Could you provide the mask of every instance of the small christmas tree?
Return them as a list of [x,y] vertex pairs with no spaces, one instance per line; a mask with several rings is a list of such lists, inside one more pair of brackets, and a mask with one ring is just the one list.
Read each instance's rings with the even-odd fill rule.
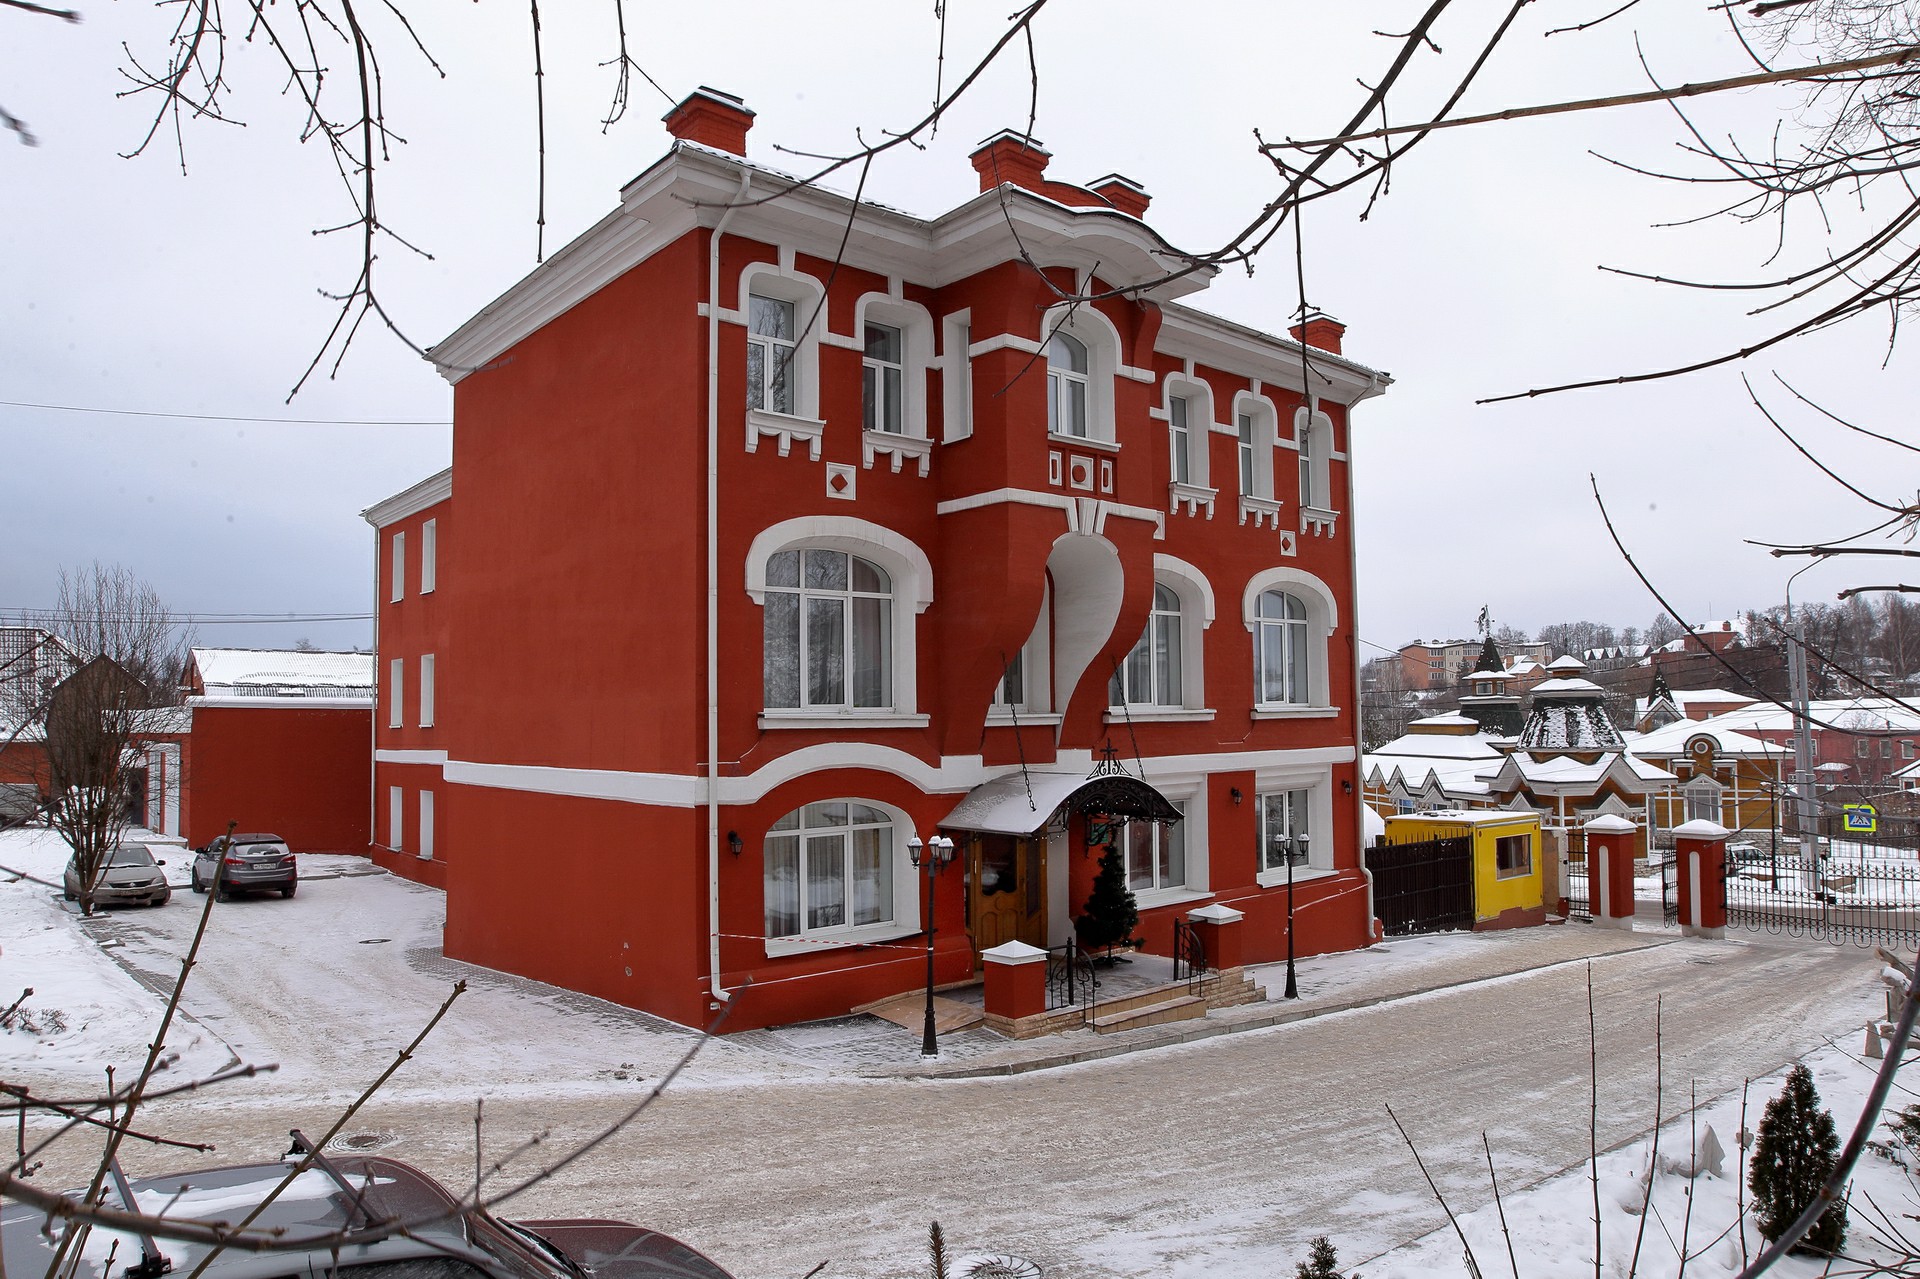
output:
[[1129,943],[1138,920],[1137,904],[1133,893],[1127,885],[1124,865],[1117,843],[1108,843],[1101,857],[1098,871],[1082,913],[1075,921],[1075,931],[1082,945],[1089,950],[1110,950],[1115,946]]
[[1296,1279],[1342,1279],[1338,1266],[1336,1250],[1327,1236],[1319,1236],[1311,1242],[1309,1260],[1296,1264]]
[[[1801,1064],[1790,1069],[1782,1094],[1767,1103],[1759,1127],[1747,1183],[1753,1192],[1759,1230],[1768,1241],[1777,1240],[1813,1201],[1836,1165],[1840,1143],[1831,1113],[1822,1108],[1810,1072]],[[1848,1223],[1845,1205],[1836,1199],[1793,1250],[1828,1255],[1834,1255],[1843,1243]]]

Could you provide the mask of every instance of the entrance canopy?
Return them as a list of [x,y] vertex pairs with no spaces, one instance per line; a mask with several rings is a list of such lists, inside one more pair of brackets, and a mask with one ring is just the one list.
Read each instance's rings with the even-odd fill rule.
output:
[[1025,836],[1037,833],[1050,822],[1057,811],[1101,814],[1163,822],[1179,821],[1181,814],[1157,789],[1139,779],[1118,772],[1089,778],[1081,774],[1030,770],[997,777],[972,789],[939,825],[949,829]]

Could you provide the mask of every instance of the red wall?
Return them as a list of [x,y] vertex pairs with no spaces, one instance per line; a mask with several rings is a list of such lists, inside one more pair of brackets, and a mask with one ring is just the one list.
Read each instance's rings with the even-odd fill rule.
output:
[[196,848],[227,832],[230,820],[242,832],[269,832],[281,835],[297,852],[364,852],[369,841],[367,788],[372,769],[367,709],[263,706],[230,707],[195,706],[189,756],[183,770],[185,837]]

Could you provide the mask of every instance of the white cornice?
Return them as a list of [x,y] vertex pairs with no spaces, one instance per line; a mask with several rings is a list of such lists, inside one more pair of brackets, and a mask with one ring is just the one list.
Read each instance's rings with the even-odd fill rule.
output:
[[450,497],[452,489],[452,470],[448,468],[364,510],[361,514],[374,528],[383,528],[424,510]]
[[[777,199],[735,207],[729,233],[832,259],[845,241],[845,260],[852,266],[936,288],[1016,257],[1022,246],[1041,266],[1098,267],[1103,280],[1116,287],[1145,283],[1190,261],[1137,219],[1103,208],[1072,208],[1016,186],[986,192],[931,222],[869,202],[848,234],[849,197],[710,149],[682,142],[622,189],[620,206],[547,260],[431,349],[430,356],[443,377],[456,383],[660,250],[702,225],[712,225],[736,193],[742,172],[753,175],[748,202],[779,192]],[[1204,288],[1215,267],[1145,289],[1147,299],[1162,301]]]
[[[1197,362],[1301,392],[1302,344],[1182,305],[1168,304],[1163,309],[1163,324],[1155,347],[1158,353]],[[1322,349],[1305,347],[1306,358],[1311,371],[1312,393],[1347,406],[1382,393],[1392,377]]]

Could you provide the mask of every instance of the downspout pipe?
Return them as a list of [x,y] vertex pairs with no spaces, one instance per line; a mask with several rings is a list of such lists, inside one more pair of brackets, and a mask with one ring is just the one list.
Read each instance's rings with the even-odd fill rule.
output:
[[718,493],[719,416],[718,411],[720,246],[725,229],[749,190],[752,172],[742,169],[735,194],[710,233],[707,307],[706,574],[706,723],[707,767],[706,784],[710,994],[716,1009],[728,996],[721,983],[719,871],[720,867],[719,724],[718,625],[719,618]]
[[1354,786],[1359,847],[1357,860],[1366,888],[1366,925],[1368,946],[1374,942],[1374,921],[1376,917],[1375,880],[1366,863],[1366,816],[1364,754],[1364,715],[1360,712],[1363,689],[1363,664],[1360,651],[1360,630],[1358,622],[1359,583],[1357,545],[1357,516],[1353,479],[1355,448],[1352,412],[1355,405],[1383,390],[1381,377],[1373,372],[1368,388],[1347,406],[1346,508],[1349,515],[1349,580],[1352,586],[1352,597],[1347,607],[1352,638],[1353,699],[1356,713],[1355,730]]

